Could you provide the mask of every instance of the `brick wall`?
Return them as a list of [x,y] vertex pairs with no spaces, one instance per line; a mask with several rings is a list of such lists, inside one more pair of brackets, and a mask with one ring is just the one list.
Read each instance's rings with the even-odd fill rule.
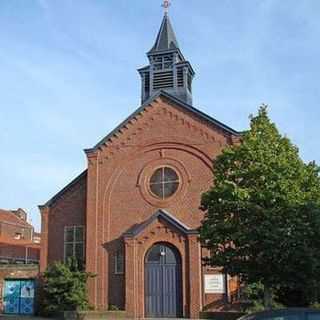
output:
[[[110,303],[122,308],[129,303],[125,298],[126,289],[124,276],[114,275],[114,252],[124,246],[122,235],[136,225],[144,222],[159,208],[165,209],[190,228],[199,228],[204,213],[199,209],[201,193],[207,190],[212,185],[212,161],[228,143],[232,143],[233,137],[228,133],[180,107],[163,98],[159,98],[133,119],[117,134],[97,149],[87,151],[88,163],[88,174],[69,190],[64,193],[50,208],[45,208],[48,212],[48,224],[43,227],[48,233],[48,262],[63,258],[63,230],[66,225],[87,224],[87,270],[96,274],[96,278],[90,280],[89,286],[90,300],[98,309],[106,309]],[[148,183],[149,176],[160,166],[170,166],[176,171],[180,179],[179,189],[173,197],[165,201],[160,201],[150,194]],[[190,249],[194,256],[187,259],[184,271],[195,270],[194,281],[198,282],[199,290],[202,290],[200,259],[195,246]],[[219,295],[204,299],[197,288],[195,295],[201,296],[200,302],[190,307],[190,296],[185,303],[187,308],[192,309],[193,317],[202,307],[203,303],[207,304],[223,298]],[[187,276],[185,286],[190,286],[191,278]],[[143,304],[142,296],[139,302]]]
[[30,227],[26,226],[22,226],[18,224],[16,224],[0,221],[0,230],[1,236],[3,236],[14,239],[15,237],[16,239],[18,235],[21,235],[19,239],[30,240],[32,240],[33,229],[30,225]]
[[28,248],[24,246],[21,246],[9,244],[0,243],[0,255],[1,259],[6,260],[4,259],[8,258],[8,260],[15,260],[28,262],[33,261],[39,261],[40,255],[40,248]]
[[64,259],[64,228],[67,226],[78,226],[85,225],[86,197],[86,177],[83,177],[81,180],[67,191],[54,203],[50,209],[50,213],[48,216],[48,241],[50,244],[48,247],[48,261],[51,262],[62,260]]
[[[184,223],[191,228],[197,228],[200,224],[203,214],[199,208],[201,193],[207,190],[212,182],[211,161],[231,139],[224,132],[217,128],[213,128],[205,122],[179,108],[172,108],[167,101],[159,99],[150,105],[146,110],[123,129],[121,133],[117,135],[93,154],[88,154],[88,208],[87,212],[88,234],[87,252],[96,252],[87,257],[88,269],[98,275],[91,287],[91,295],[95,304],[101,308],[105,307],[106,301],[114,300],[117,293],[109,289],[119,285],[119,291],[123,292],[122,282],[119,283],[108,268],[113,262],[105,262],[112,258],[112,248],[105,244],[120,245],[121,235],[133,226],[146,220],[159,208],[164,208]],[[168,201],[159,201],[150,195],[148,191],[148,179],[157,167],[162,165],[169,165],[177,171],[181,180],[181,188],[177,194]]]

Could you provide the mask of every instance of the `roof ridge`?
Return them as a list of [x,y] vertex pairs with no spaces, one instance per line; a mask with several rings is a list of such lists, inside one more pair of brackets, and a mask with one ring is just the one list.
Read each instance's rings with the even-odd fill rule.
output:
[[150,217],[140,224],[135,226],[133,229],[123,234],[124,237],[134,237],[141,233],[145,228],[152,224],[155,220],[159,218],[159,217],[162,218],[168,222],[180,231],[185,234],[197,234],[200,232],[196,229],[194,229],[190,228],[183,223],[178,219],[167,211],[163,209],[158,209],[157,211],[153,213]]
[[153,95],[147,100],[128,117],[123,121],[114,129],[97,143],[93,148],[90,148],[83,150],[87,153],[94,152],[100,147],[108,141],[115,135],[127,124],[140,113],[155,100],[159,97],[162,96],[166,97],[187,110],[193,113],[219,128],[226,131],[231,134],[238,136],[242,134],[235,130],[219,121],[196,108],[171,95],[165,91],[161,90]]
[[58,198],[59,197],[67,191],[79,181],[83,177],[87,174],[88,169],[85,170],[75,178],[68,184],[62,189],[52,197],[43,205],[39,205],[40,210],[43,207],[48,207],[52,205]]

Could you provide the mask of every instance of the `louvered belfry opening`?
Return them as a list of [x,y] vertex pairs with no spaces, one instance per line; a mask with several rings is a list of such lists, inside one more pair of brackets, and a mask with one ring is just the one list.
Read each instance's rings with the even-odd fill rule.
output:
[[167,55],[157,55],[152,58],[153,72],[153,89],[155,90],[167,88],[173,88],[174,86],[173,65],[173,54],[169,54]]
[[150,64],[147,66],[138,70],[142,79],[142,95],[141,99],[143,103],[152,96],[156,94],[160,91],[164,91],[184,102],[192,106],[192,83],[194,75],[194,72],[190,64],[184,57],[181,52],[168,15],[164,16],[155,44],[147,54],[149,59]]
[[180,67],[178,68],[177,69],[177,81],[178,87],[183,87],[184,85],[184,78],[183,69],[184,68]]
[[150,95],[150,73],[148,72],[147,71],[144,75],[144,91],[147,96],[146,97],[147,99]]
[[173,75],[173,71],[162,71],[164,72],[160,72],[154,73],[153,84],[153,89],[156,89],[173,88],[174,84]]

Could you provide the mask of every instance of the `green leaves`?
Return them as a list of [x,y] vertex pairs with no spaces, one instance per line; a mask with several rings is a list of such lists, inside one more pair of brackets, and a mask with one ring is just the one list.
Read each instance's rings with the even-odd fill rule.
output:
[[77,262],[75,259],[69,259],[66,264],[59,262],[57,262],[50,266],[48,268],[45,272],[43,278],[43,304],[45,314],[53,314],[57,312],[65,311],[84,310],[88,309],[89,305],[87,297],[87,292],[86,285],[88,278],[94,276],[89,273],[79,270]]
[[202,208],[205,212],[205,217],[200,231],[202,239],[211,249],[215,253],[210,261],[211,265],[222,266],[230,275],[238,275],[244,280],[250,283],[260,282],[266,286],[273,288],[281,286],[302,286],[319,276],[315,276],[315,270],[319,271],[319,261],[320,244],[315,235],[319,235],[320,225],[319,219],[320,197],[320,183],[319,168],[315,163],[305,164],[299,156],[298,148],[292,144],[288,138],[281,135],[274,124],[269,119],[266,106],[262,106],[258,111],[258,115],[250,117],[250,129],[243,134],[241,144],[229,146],[213,162],[214,181],[211,189],[202,195]]

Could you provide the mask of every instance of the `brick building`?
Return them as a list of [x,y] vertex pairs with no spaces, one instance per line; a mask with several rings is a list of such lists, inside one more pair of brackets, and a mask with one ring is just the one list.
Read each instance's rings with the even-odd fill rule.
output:
[[198,231],[203,215],[199,208],[201,193],[207,190],[212,183],[212,161],[224,147],[238,141],[239,133],[192,106],[192,83],[195,72],[182,53],[167,14],[165,14],[155,44],[148,53],[149,65],[139,70],[142,84],[142,101],[140,107],[93,148],[85,150],[88,162],[88,168],[48,202],[40,207],[42,219],[42,246],[40,267],[43,271],[49,263],[74,256],[85,263],[86,270],[94,273],[98,276],[90,280],[88,286],[90,301],[98,309],[105,310],[112,305],[125,310],[130,317],[198,317],[200,310],[224,310],[237,288],[237,282],[217,270],[203,266],[201,258],[209,254],[200,244]]
[[23,209],[13,210],[6,210],[0,209],[0,264],[16,264],[33,263],[38,264],[40,257],[40,238],[39,234],[34,232],[33,226],[27,222],[27,214]]
[[20,314],[32,314],[34,311],[34,294],[35,280],[39,273],[40,243],[40,234],[34,232],[33,226],[27,222],[27,214],[23,209],[13,210],[6,210],[0,209],[0,311],[5,313]]
[[19,240],[19,239],[23,239],[28,240],[32,238],[33,231],[33,227],[27,222],[27,213],[23,209],[13,210],[6,210],[0,209],[0,236],[6,236],[6,237]]

